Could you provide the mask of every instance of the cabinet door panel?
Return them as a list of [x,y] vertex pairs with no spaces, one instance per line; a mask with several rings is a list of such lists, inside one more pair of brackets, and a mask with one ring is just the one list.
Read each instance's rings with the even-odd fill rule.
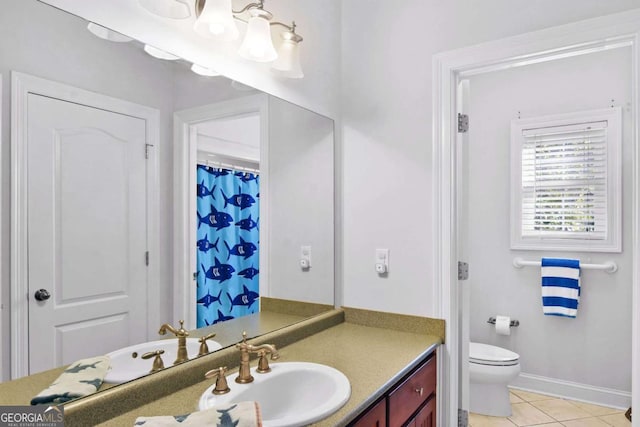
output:
[[353,424],[353,427],[386,427],[386,399],[383,399],[374,406],[373,408],[369,409],[365,415]]
[[436,398],[432,397],[427,403],[418,413],[408,424],[408,427],[436,427]]

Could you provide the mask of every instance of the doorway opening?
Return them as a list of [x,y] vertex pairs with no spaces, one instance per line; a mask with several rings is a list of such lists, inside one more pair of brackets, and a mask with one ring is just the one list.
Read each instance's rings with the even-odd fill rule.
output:
[[[261,94],[247,96],[178,112],[173,116],[176,142],[174,153],[175,176],[174,241],[174,321],[185,319],[185,327],[191,329],[252,312],[258,311],[256,298],[268,290],[268,251],[258,251],[259,247],[268,247],[268,154],[267,97]],[[216,181],[219,177],[240,182],[239,189],[237,184],[223,184]],[[225,234],[233,234],[235,240],[230,240]],[[235,289],[228,287],[235,278]],[[234,209],[232,213],[223,210]]]
[[197,140],[196,193],[196,258],[194,268],[196,275],[196,327],[200,328],[258,312],[260,291],[259,279],[260,239],[260,116],[256,113],[226,117],[194,125]]
[[[637,42],[640,31],[640,13],[625,13],[562,26],[441,54],[434,57],[434,94],[435,98],[434,119],[434,226],[438,230],[434,252],[434,281],[437,285],[434,298],[440,304],[433,310],[447,321],[446,347],[443,352],[441,375],[446,378],[443,393],[449,397],[448,402],[441,401],[444,424],[449,424],[468,408],[468,379],[465,369],[469,364],[468,339],[464,337],[464,326],[470,320],[469,299],[469,287],[474,286],[474,269],[488,268],[487,264],[470,266],[471,278],[468,282],[457,279],[458,261],[463,261],[467,247],[464,225],[459,221],[465,200],[464,192],[465,155],[457,129],[457,116],[461,107],[459,85],[465,80],[481,74],[538,64],[575,57],[585,57],[592,53],[627,49],[631,53],[626,69],[630,90],[629,105],[625,105],[631,112],[628,119],[630,152],[627,161],[631,190],[627,203],[631,220],[627,231],[630,237],[625,249],[631,254],[631,261],[627,267],[630,280],[626,284],[631,303],[631,319],[623,319],[631,324],[630,345],[631,351],[631,401],[638,407],[640,384],[638,368],[640,318],[638,312],[640,296],[638,252],[640,243],[637,235],[640,206],[638,171],[640,162],[637,146],[637,84],[639,48]],[[496,262],[511,264],[509,254]],[[502,218],[504,224],[509,217],[508,207]],[[511,287],[525,288],[525,284],[511,283]],[[585,340],[596,336],[576,334]],[[530,305],[540,304],[539,295]],[[472,130],[475,122],[471,116],[469,123]],[[508,281],[501,277],[494,277],[494,281]],[[469,90],[473,98],[473,82]]]

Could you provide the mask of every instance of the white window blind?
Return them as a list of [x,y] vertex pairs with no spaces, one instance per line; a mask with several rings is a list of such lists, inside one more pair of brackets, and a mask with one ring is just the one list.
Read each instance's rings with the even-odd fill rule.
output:
[[607,130],[607,121],[523,130],[522,165],[522,235],[527,236],[542,236],[575,239],[590,239],[603,240],[607,238]]
[[609,108],[511,120],[511,249],[604,252],[618,252],[622,250],[621,225],[622,173],[621,169],[622,127],[622,108]]

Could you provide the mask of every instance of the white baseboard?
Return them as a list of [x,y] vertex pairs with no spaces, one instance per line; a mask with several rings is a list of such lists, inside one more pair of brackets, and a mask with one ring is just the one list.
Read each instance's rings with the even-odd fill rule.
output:
[[605,388],[540,376],[531,374],[521,373],[509,386],[516,389],[565,398],[573,400],[622,409],[628,409],[631,405],[631,392]]

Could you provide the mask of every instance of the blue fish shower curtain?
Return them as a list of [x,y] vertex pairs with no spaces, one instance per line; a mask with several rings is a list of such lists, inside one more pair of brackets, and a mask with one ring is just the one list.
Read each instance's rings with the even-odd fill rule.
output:
[[259,175],[250,173],[197,165],[197,263],[198,267],[197,284],[197,327],[201,327],[253,313],[258,312],[259,282]]

